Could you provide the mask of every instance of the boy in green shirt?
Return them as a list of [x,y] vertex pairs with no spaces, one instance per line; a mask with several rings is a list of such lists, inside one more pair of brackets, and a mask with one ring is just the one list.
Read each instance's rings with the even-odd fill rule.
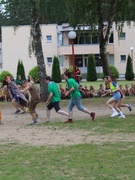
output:
[[48,90],[49,94],[48,98],[46,102],[47,106],[46,112],[47,116],[47,121],[45,122],[50,122],[50,111],[53,107],[57,113],[62,115],[70,117],[69,116],[69,114],[64,111],[61,110],[59,105],[60,99],[61,101],[60,97],[60,93],[59,88],[57,84],[55,82],[51,81],[51,77],[49,76],[48,75],[45,79],[45,81],[48,85]]
[[87,109],[82,106],[81,103],[81,95],[78,89],[78,85],[75,80],[71,77],[71,74],[67,69],[64,74],[64,77],[67,82],[68,88],[68,90],[65,95],[66,95],[66,96],[70,94],[71,96],[71,98],[68,106],[69,114],[69,119],[65,122],[67,123],[71,123],[73,122],[72,117],[73,119],[73,108],[75,104],[78,109],[79,110],[90,115],[92,119],[93,122],[95,118],[95,112],[91,112]]

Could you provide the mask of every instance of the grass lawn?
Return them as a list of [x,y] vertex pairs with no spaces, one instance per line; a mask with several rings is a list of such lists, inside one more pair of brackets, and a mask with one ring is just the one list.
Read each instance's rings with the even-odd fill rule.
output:
[[50,148],[44,147],[36,147],[20,146],[16,144],[12,144],[3,146],[1,146],[0,151],[1,155],[0,172],[0,180],[37,180],[41,179],[48,180],[89,180],[93,179],[102,180],[115,180],[119,179],[120,180],[127,179],[134,180],[135,178],[134,174],[135,154],[135,144],[132,142],[128,142],[124,143],[120,142],[115,144],[107,143],[99,145],[89,144],[81,144],[65,147]]
[[[0,145],[0,180],[125,180],[134,180],[135,178],[134,172],[135,162],[135,122],[133,114],[124,119],[115,118],[111,119],[107,116],[97,117],[96,121],[92,122],[87,119],[82,119],[71,124],[65,124],[60,122],[56,122],[49,124],[39,124],[37,127],[45,126],[45,128],[50,130],[55,131],[55,129],[62,129],[65,131],[70,130],[71,132],[78,131],[87,132],[89,137],[94,136],[99,138],[97,143],[93,139],[93,142],[67,146],[31,146],[18,144],[17,142],[6,144]],[[94,105],[100,106],[104,106],[107,98],[94,98],[90,100]],[[68,101],[64,100],[60,102],[62,106],[67,106]],[[132,100],[134,103],[134,98],[129,96],[127,100]],[[87,104],[89,100],[82,100],[83,104]],[[104,137],[108,138],[108,141],[102,141]]]

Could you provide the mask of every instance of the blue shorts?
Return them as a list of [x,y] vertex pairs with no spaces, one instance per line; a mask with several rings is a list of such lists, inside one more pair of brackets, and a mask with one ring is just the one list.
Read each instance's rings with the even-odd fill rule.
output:
[[19,96],[16,95],[18,94],[13,94],[13,100],[14,98],[17,102],[18,103],[20,104],[20,100]]
[[114,93],[113,92],[113,96],[114,100],[120,100],[121,98],[121,93],[118,91]]
[[73,99],[71,97],[68,107],[68,109],[70,113],[73,109],[74,105],[76,105],[77,109],[81,111],[84,111],[84,108],[81,104],[81,97],[80,97]]

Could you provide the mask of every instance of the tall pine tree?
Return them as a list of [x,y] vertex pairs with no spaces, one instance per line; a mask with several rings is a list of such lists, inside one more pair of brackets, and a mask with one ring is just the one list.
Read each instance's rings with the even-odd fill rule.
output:
[[22,60],[19,59],[18,62],[17,69],[17,73],[16,78],[20,75],[23,81],[24,80],[26,79],[24,66]]
[[21,74],[22,80],[26,80],[25,71],[25,70],[22,60],[20,66],[21,64]]
[[127,62],[126,70],[125,77],[126,80],[133,80],[134,78],[133,66],[131,57],[129,56],[131,55],[128,55]]
[[52,80],[57,83],[61,82],[61,77],[60,66],[59,62],[58,57],[54,56],[53,60],[52,71]]
[[87,81],[96,81],[97,79],[97,75],[96,71],[95,60],[92,54],[89,54],[88,56],[88,60],[87,73]]
[[21,60],[19,58],[18,62],[17,67],[16,79],[18,76],[18,74],[19,76],[21,71],[21,67],[20,63],[21,65]]

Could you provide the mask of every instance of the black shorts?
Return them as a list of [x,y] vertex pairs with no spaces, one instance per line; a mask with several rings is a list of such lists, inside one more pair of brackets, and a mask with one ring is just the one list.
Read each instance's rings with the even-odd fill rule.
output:
[[47,107],[50,111],[53,107],[54,108],[56,112],[60,110],[59,102],[50,102],[47,106]]

